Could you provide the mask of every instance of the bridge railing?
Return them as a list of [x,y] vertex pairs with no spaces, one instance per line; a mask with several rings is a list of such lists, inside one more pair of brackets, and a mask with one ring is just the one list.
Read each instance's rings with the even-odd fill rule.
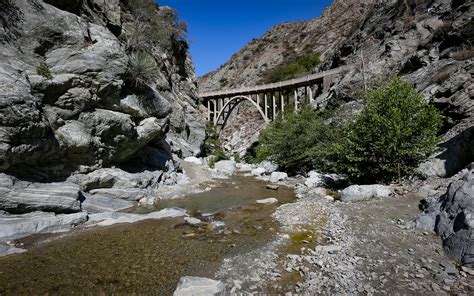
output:
[[331,76],[342,72],[346,72],[351,70],[356,66],[352,65],[348,65],[337,68],[308,75],[289,80],[282,81],[274,83],[259,85],[251,87],[246,87],[235,89],[218,91],[206,92],[198,94],[202,98],[224,97],[237,96],[235,95],[248,94],[261,93],[267,91],[272,91],[285,89],[292,88],[300,86],[304,86],[322,79],[327,76]]

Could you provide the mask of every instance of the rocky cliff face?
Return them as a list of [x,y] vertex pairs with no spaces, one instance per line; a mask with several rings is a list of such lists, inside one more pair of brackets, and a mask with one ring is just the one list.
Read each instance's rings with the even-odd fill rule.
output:
[[472,127],[474,123],[473,66],[474,49],[473,24],[474,5],[470,1],[458,0],[430,0],[416,1],[406,0],[370,1],[353,0],[349,1],[334,1],[319,18],[307,22],[283,24],[273,28],[261,37],[250,43],[217,70],[200,78],[199,85],[202,90],[222,89],[258,83],[267,71],[305,52],[320,52],[322,63],[314,71],[325,70],[355,63],[356,69],[333,79],[330,91],[317,98],[316,103],[324,108],[338,108],[342,112],[339,117],[346,117],[343,111],[347,109],[353,110],[361,106],[360,95],[364,88],[378,86],[398,75],[415,86],[429,101],[437,106],[445,114],[444,141],[437,157],[421,168],[426,175],[451,176],[474,160],[474,140]]
[[[194,80],[194,72],[183,41],[174,39],[167,46],[154,42],[148,51],[155,63],[153,78],[145,84],[137,85],[129,82],[129,67],[139,42],[137,38],[140,32],[136,21],[141,18],[133,13],[133,2],[126,1],[78,0],[61,1],[51,0],[1,0],[0,17],[2,24],[0,31],[0,171],[17,177],[40,180],[62,179],[73,173],[88,173],[102,167],[121,166],[136,170],[146,168],[164,170],[177,167],[172,158],[198,154],[205,135]],[[150,6],[151,17],[139,23],[144,27],[149,26],[154,18],[170,11],[167,7]]]

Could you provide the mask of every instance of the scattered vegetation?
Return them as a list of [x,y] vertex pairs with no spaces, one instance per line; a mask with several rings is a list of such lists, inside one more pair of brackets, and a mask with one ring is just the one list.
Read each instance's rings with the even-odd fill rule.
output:
[[184,38],[187,32],[187,28],[186,24],[178,19],[178,15],[174,10],[160,6],[152,0],[121,0],[121,2],[131,13],[135,18],[131,35],[131,39],[138,39],[143,38],[137,43],[128,42],[132,50],[144,50],[143,45],[147,49],[157,45],[168,51],[174,50],[176,46],[183,47],[187,49],[188,45]]
[[227,78],[223,78],[219,80],[220,87],[224,87],[228,85],[229,82]]
[[138,51],[134,52],[130,55],[127,67],[127,79],[132,85],[137,87],[152,82],[156,77],[157,65],[155,60],[153,56],[144,51]]
[[254,160],[270,159],[278,163],[282,168],[290,173],[299,173],[314,169],[321,171],[345,174],[353,181],[365,183],[378,182],[390,182],[412,173],[419,163],[434,152],[438,139],[437,135],[442,123],[441,116],[435,108],[424,101],[423,97],[416,92],[413,87],[397,77],[387,86],[369,90],[365,95],[366,105],[363,111],[348,122],[337,126],[325,120],[328,115],[318,112],[310,106],[304,106],[299,113],[287,112],[284,118],[280,117],[265,130],[255,150]]
[[213,168],[215,163],[221,160],[225,160],[229,159],[225,153],[222,147],[220,142],[218,133],[213,123],[209,121],[206,126],[206,138],[203,145],[202,152],[203,156],[210,156],[209,163],[209,167]]
[[36,68],[36,70],[37,74],[42,76],[48,79],[52,79],[53,78],[49,68],[47,64],[45,63],[40,63]]
[[271,83],[290,79],[295,78],[311,71],[320,63],[320,55],[317,53],[309,53],[298,57],[288,63],[279,66],[275,68],[270,70],[264,75],[266,77],[264,79],[266,83]]

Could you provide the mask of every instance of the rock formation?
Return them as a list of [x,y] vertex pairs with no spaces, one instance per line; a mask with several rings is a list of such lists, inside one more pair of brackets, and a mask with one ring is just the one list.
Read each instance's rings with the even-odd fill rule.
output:
[[444,248],[447,254],[451,256],[464,265],[470,268],[474,268],[474,244],[472,239],[474,226],[474,164],[470,164],[470,169],[463,170],[456,179],[449,184],[448,188],[444,193],[432,192],[424,206],[424,212],[418,217],[416,222],[418,227],[434,231],[442,237]]
[[151,1],[146,9],[136,6],[145,3],[125,0],[67,0],[0,0],[0,7],[0,152],[0,199],[1,223],[8,224],[11,232],[7,237],[14,237],[14,231],[28,225],[25,229],[43,231],[59,230],[87,221],[87,212],[115,211],[127,208],[140,199],[153,197],[153,190],[163,183],[171,184],[177,180],[180,167],[179,158],[199,154],[205,136],[204,123],[197,94],[193,67],[187,52],[187,44],[180,35],[174,12]]

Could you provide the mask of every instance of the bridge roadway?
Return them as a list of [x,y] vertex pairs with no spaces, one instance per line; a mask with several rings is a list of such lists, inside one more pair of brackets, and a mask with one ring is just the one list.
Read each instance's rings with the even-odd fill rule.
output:
[[[333,78],[340,74],[354,69],[354,65],[349,65],[300,77],[298,78],[273,83],[227,90],[204,92],[199,94],[208,110],[207,119],[217,125],[225,126],[228,118],[237,105],[244,101],[249,101],[255,106],[267,123],[274,119],[279,112],[284,112],[285,106],[292,104],[296,112],[301,99],[307,99],[310,103],[319,95],[328,91],[332,82]],[[303,87],[304,92],[297,92]],[[313,93],[313,89],[316,89],[317,93]],[[293,91],[293,98],[289,95]]]

